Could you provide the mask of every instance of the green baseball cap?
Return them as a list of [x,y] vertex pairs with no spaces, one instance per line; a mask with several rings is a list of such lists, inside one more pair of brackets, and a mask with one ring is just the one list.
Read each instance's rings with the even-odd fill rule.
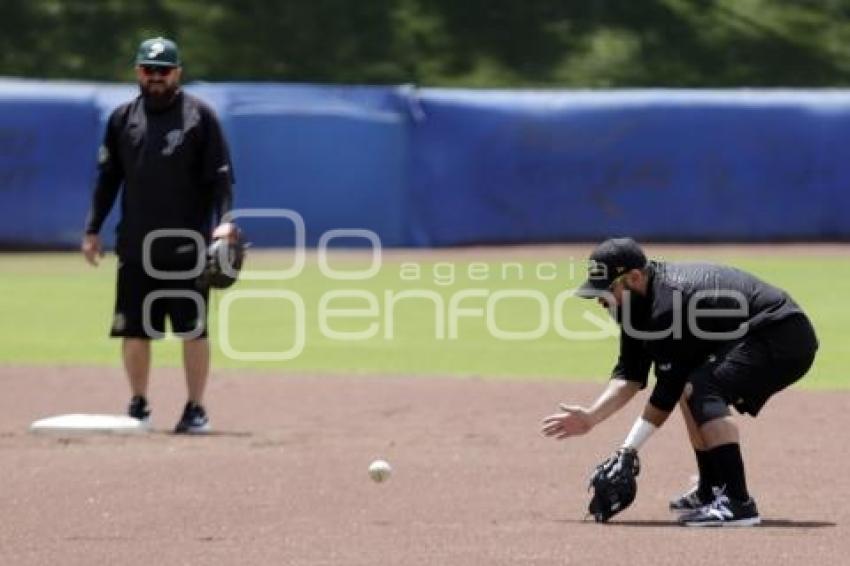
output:
[[135,65],[144,65],[170,67],[177,67],[181,65],[178,48],[174,41],[161,37],[144,40],[139,46],[135,60]]

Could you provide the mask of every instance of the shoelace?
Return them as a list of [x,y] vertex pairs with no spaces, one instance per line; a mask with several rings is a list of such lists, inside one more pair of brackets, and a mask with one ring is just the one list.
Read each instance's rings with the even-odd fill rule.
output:
[[[684,496],[684,499],[689,503],[693,505],[695,509],[701,507],[711,504],[709,503],[703,503],[699,491],[699,484],[695,484]],[[723,494],[725,488],[716,487],[712,487],[712,494],[715,498],[722,494]]]
[[721,495],[716,497],[714,501],[708,506],[711,508],[717,510],[724,508],[729,505],[730,502],[728,497],[725,495]]
[[731,514],[729,507],[730,501],[728,497],[725,493],[725,487],[713,488],[715,499],[710,503],[704,506],[701,511],[705,513],[709,513],[712,511],[716,512],[719,516],[724,517]]

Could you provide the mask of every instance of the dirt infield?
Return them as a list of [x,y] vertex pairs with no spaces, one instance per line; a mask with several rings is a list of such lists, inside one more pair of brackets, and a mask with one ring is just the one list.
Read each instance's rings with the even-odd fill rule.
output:
[[[0,563],[12,565],[48,564],[361,565],[670,565],[843,564],[850,549],[850,515],[845,498],[850,489],[850,453],[846,441],[850,394],[790,391],[771,402],[758,420],[741,419],[750,484],[767,524],[753,529],[694,530],[674,526],[666,509],[667,498],[685,486],[694,469],[678,415],[645,448],[638,501],[614,523],[603,526],[581,520],[586,503],[585,480],[590,467],[617,445],[639,408],[638,403],[588,436],[559,444],[538,436],[538,422],[561,401],[588,402],[600,385],[453,379],[281,376],[217,372],[207,400],[218,435],[185,439],[160,432],[137,437],[31,435],[26,426],[37,417],[68,412],[122,412],[127,388],[119,370],[78,368],[0,368],[3,391],[0,401]],[[170,428],[180,411],[183,390],[179,371],[158,369],[151,385],[155,427]],[[371,483],[366,472],[369,462],[381,456],[394,464],[394,477],[383,485]]]

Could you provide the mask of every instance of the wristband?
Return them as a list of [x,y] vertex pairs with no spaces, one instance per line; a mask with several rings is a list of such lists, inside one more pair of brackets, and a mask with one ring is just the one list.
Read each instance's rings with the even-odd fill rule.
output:
[[631,448],[637,451],[655,431],[657,427],[639,416],[623,443],[623,447],[627,448]]

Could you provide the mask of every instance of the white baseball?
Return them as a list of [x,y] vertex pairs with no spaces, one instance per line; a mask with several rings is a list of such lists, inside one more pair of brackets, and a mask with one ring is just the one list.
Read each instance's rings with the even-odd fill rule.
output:
[[370,465],[368,471],[372,480],[378,483],[388,480],[392,473],[392,469],[388,462],[381,460],[375,460]]

